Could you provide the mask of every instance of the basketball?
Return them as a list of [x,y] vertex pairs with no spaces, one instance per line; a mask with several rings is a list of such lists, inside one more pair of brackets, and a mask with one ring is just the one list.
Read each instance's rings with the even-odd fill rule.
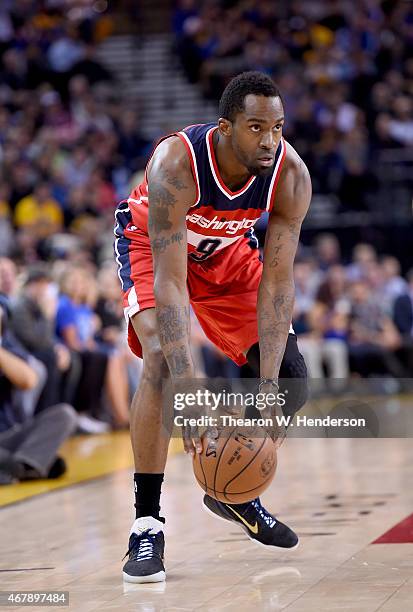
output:
[[214,442],[203,436],[203,452],[195,455],[193,459],[193,468],[195,477],[198,483],[207,494],[221,502],[232,503],[243,503],[251,501],[263,493],[271,483],[276,472],[277,458],[275,445],[267,432],[259,427],[252,429],[243,428],[225,429],[221,431],[218,438]]

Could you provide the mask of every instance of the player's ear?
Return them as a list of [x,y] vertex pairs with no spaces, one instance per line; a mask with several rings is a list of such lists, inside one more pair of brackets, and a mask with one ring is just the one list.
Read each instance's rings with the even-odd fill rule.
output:
[[232,125],[231,121],[228,120],[223,118],[219,118],[218,123],[219,128],[220,132],[223,136],[230,136],[232,132]]

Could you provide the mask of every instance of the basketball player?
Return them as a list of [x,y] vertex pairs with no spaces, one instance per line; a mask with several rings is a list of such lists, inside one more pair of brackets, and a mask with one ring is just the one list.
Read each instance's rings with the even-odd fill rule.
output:
[[[258,72],[246,72],[235,77],[226,88],[220,101],[218,124],[190,126],[161,140],[148,163],[144,180],[116,210],[115,248],[124,295],[125,313],[129,321],[128,338],[131,349],[143,359],[143,375],[132,404],[131,432],[136,471],[134,475],[136,519],[130,531],[128,559],[123,569],[124,580],[131,582],[153,582],[165,580],[163,519],[160,515],[160,496],[169,441],[162,432],[161,382],[168,376],[174,381],[195,376],[190,344],[190,304],[209,339],[238,365],[249,363],[261,378],[260,391],[274,392],[279,377],[297,379],[301,384],[289,412],[295,413],[306,400],[306,368],[291,327],[294,297],[293,264],[301,226],[310,202],[311,184],[307,168],[291,145],[283,139],[284,110],[279,91],[271,78]],[[269,548],[288,549],[298,545],[297,535],[262,507],[259,498],[247,504],[223,504],[206,495],[203,504],[219,518],[234,522],[243,527],[251,539]],[[264,211],[270,213],[262,264],[252,227]],[[185,437],[185,451],[191,454],[202,451],[201,439]]]

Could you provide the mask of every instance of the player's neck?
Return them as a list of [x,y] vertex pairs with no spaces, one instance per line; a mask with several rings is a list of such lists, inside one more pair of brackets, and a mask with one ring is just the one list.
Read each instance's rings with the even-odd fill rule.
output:
[[233,191],[243,186],[247,182],[251,175],[248,171],[247,168],[240,163],[235,156],[229,142],[224,138],[220,136],[218,130],[214,133],[213,142],[215,156],[221,178],[226,186]]

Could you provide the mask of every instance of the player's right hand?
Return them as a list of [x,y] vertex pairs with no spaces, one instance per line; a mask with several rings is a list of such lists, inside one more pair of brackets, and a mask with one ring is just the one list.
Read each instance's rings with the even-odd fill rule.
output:
[[197,453],[201,453],[203,449],[202,442],[199,433],[199,426],[184,425],[182,428],[182,436],[184,448],[185,452],[193,457]]

